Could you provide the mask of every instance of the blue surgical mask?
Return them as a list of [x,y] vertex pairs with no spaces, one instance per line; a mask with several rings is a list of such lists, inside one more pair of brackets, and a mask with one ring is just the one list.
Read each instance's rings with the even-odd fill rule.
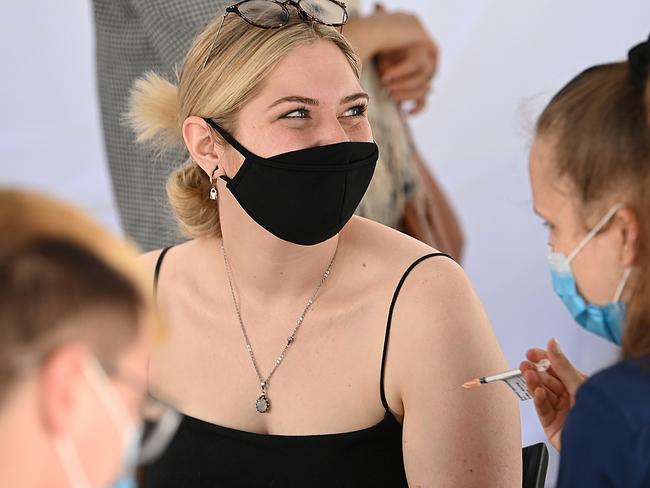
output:
[[137,483],[133,476],[132,476],[125,478],[121,478],[121,479],[111,486],[111,488],[137,488]]
[[605,215],[568,256],[549,250],[548,259],[554,291],[561,299],[577,323],[590,332],[618,345],[622,344],[623,326],[626,316],[626,306],[620,299],[629,277],[630,268],[626,269],[618,285],[611,303],[601,306],[588,303],[578,291],[570,263],[577,255],[624,205],[617,204],[608,211]]
[[[139,458],[140,442],[142,431],[142,423],[131,419],[126,407],[110,385],[110,381],[98,361],[93,359],[84,371],[87,380],[98,396],[112,422],[119,431],[123,442],[120,478],[110,488],[136,488],[135,473]],[[63,436],[55,439],[55,447],[71,488],[91,488],[86,472],[76,447],[69,436]]]
[[141,422],[132,420],[124,403],[112,389],[110,381],[98,361],[94,361],[92,371],[97,380],[90,383],[95,385],[96,392],[103,403],[112,421],[117,429],[121,430],[123,445],[122,451],[123,455],[119,477],[110,488],[137,488],[137,482],[135,478],[135,473],[138,463],[140,447],[140,441],[142,437],[143,427]]
[[110,488],[137,488],[137,483],[135,475],[135,471],[137,467],[139,456],[139,451],[140,439],[142,430],[140,426],[130,426],[125,433],[124,447],[122,465],[122,471],[119,478]]

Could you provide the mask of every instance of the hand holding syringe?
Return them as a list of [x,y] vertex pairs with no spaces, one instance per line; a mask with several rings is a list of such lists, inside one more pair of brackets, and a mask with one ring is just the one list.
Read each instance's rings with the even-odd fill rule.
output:
[[[471,380],[463,384],[462,387],[468,389],[476,388],[495,381],[504,381],[515,393],[522,401],[533,399],[528,389],[524,378],[520,369],[514,369],[508,371],[490,376],[487,376]],[[538,373],[547,371],[551,364],[548,359],[541,359],[536,365]]]

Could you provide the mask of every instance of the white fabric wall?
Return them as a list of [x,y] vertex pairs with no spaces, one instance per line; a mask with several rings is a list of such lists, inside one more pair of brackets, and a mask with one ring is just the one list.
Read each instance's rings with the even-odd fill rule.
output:
[[56,195],[77,203],[115,230],[119,229],[117,216],[104,155],[94,69],[94,40],[91,4],[83,0],[67,1],[22,0],[4,2],[0,15],[0,61],[1,65],[0,90],[2,116],[0,120],[0,185],[21,185]]
[[[526,164],[534,117],[550,96],[578,71],[592,64],[623,58],[629,46],[646,38],[650,29],[650,3],[639,0],[620,1],[589,0],[530,2],[495,0],[466,0],[461,2],[385,0],[386,6],[417,11],[442,47],[441,64],[428,111],[412,120],[418,145],[453,200],[464,224],[468,246],[464,264],[487,310],[509,362],[517,366],[527,347],[544,345],[549,337],[557,336],[566,352],[583,370],[591,372],[616,359],[617,349],[578,329],[553,294],[545,262],[546,233],[532,212]],[[119,227],[105,166],[95,89],[91,11],[88,2],[53,2],[24,0],[5,3],[0,19],[0,59],[3,67],[0,81],[3,115],[0,121],[0,184],[27,186],[74,200],[115,230]],[[523,443],[530,444],[544,439],[531,403],[522,404]],[[552,466],[548,486],[553,486],[554,470]]]

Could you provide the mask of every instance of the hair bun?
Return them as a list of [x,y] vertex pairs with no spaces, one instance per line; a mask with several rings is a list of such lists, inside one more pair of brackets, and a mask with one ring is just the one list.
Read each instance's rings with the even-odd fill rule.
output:
[[629,50],[628,55],[628,61],[630,68],[630,72],[633,79],[641,83],[645,83],[647,79],[650,66],[650,37],[646,41],[636,45]]

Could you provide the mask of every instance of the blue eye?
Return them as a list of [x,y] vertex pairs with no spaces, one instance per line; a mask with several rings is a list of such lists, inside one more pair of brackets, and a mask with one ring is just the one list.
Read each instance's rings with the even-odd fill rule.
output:
[[[308,108],[304,107],[299,108],[289,112],[280,117],[282,119],[309,119],[311,112]],[[367,104],[359,104],[348,109],[343,113],[341,117],[352,118],[365,116],[367,109]]]
[[296,109],[289,112],[279,118],[288,119],[304,119],[309,118],[310,111],[305,107],[301,107],[303,108]]
[[365,104],[360,104],[353,107],[352,107],[344,112],[344,117],[361,117],[365,115],[367,110],[367,105]]

